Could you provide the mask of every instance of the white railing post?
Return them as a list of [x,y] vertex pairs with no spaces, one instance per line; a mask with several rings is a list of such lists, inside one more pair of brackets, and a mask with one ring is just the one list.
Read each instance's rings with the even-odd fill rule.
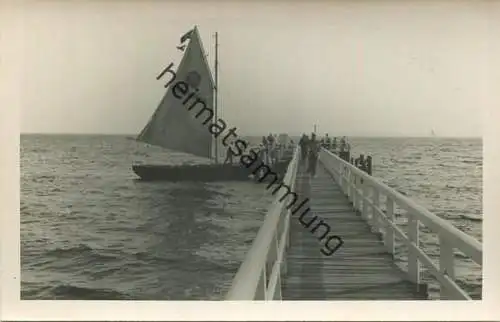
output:
[[341,189],[341,191],[345,193],[343,189],[343,171],[342,173],[343,166],[339,163],[336,162],[335,165],[335,167],[338,172],[338,178],[337,182]]
[[344,164],[343,166],[343,170],[344,176],[343,174],[344,179],[344,183],[343,181],[344,186],[343,189],[346,194],[349,195],[349,183],[348,178],[349,174],[349,170]]
[[[362,219],[363,217],[366,221],[368,219],[368,215],[369,215],[368,211],[369,205],[365,198],[368,198],[369,192],[369,187],[367,183],[363,181],[363,183],[360,182],[361,187],[362,191],[362,199],[361,197],[362,203]],[[358,180],[362,180],[360,177]]]
[[[439,265],[440,273],[444,275],[448,275],[450,279],[455,280],[454,254],[454,251],[451,243],[448,242],[445,237],[440,234],[439,237],[440,252],[440,256]],[[440,295],[441,299],[452,299],[449,290],[446,290],[444,286],[441,283],[440,288]]]
[[375,209],[380,207],[380,195],[378,190],[374,186],[372,189],[372,201],[373,205],[372,210],[372,217],[373,227],[376,233],[381,233],[381,223],[379,217],[378,211]]
[[352,171],[351,172],[349,168],[348,173],[348,197],[349,201],[353,204],[354,207],[354,192],[353,183],[354,181]]
[[284,262],[284,274],[286,275],[288,272],[288,256],[286,256],[290,247],[290,225],[291,227],[290,219],[292,215],[292,214],[291,210],[288,210],[288,212],[286,222],[286,230],[287,228],[286,237],[286,244]]
[[358,178],[354,172],[353,172],[352,176],[354,192],[353,194],[354,200],[354,210],[358,211],[359,207],[359,197],[360,197],[359,193]]
[[[275,264],[278,260],[278,255],[279,245],[278,243],[279,237],[278,235],[279,229],[276,229],[270,247],[267,259],[266,268],[266,285],[265,290],[266,288],[266,295],[269,291],[269,287],[271,282],[271,273]],[[276,285],[270,285],[274,288],[273,293],[273,300],[276,296],[277,288],[281,289],[280,278],[280,272],[278,269],[277,274],[277,281]],[[267,276],[269,276],[269,280],[267,280]],[[281,225],[278,223],[278,227]]]
[[339,182],[341,189],[344,194],[346,194],[345,177],[345,166],[341,163],[339,162]]
[[356,211],[360,210],[360,199],[361,197],[359,189],[359,179],[355,173],[353,173],[353,177],[354,183],[353,185],[354,189],[354,195],[353,193],[354,199],[354,208]]
[[[414,247],[409,247],[408,254],[408,275],[410,280],[418,285],[420,282],[420,267],[418,257],[418,251],[413,248]],[[408,235],[409,241],[413,243],[418,249],[419,245],[419,222],[416,216],[412,213],[408,211]]]
[[349,170],[348,175],[349,189],[349,193],[350,199],[349,199],[353,206],[354,206],[355,193],[354,186],[354,175],[350,169]]
[[267,300],[266,299],[266,265],[263,265],[265,266],[261,268],[261,272],[259,280],[256,291],[254,296],[254,300],[259,301]]
[[342,189],[345,194],[348,195],[348,184],[347,175],[348,175],[347,171],[348,171],[347,167],[343,164],[341,164],[342,166]]
[[[395,248],[395,236],[394,231],[391,225],[387,224],[385,233],[384,238],[384,242],[388,251],[390,254],[394,254]],[[391,223],[394,223],[394,203],[393,199],[388,196],[386,196],[386,216]]]

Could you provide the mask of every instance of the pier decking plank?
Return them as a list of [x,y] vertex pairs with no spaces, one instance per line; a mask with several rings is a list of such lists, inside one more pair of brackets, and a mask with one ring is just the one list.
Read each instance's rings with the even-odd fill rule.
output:
[[427,298],[425,292],[418,292],[416,285],[408,281],[404,273],[394,263],[392,256],[386,252],[383,244],[377,235],[373,233],[367,223],[357,214],[352,209],[347,198],[333,179],[320,164],[315,178],[310,179],[301,167],[297,176],[297,190],[303,198],[309,196],[311,212],[304,217],[303,221],[309,221],[316,215],[331,226],[331,231],[328,236],[339,235],[345,243],[329,258],[320,252],[325,242],[317,240],[323,230],[318,230],[315,237],[311,232],[315,222],[307,229],[299,221],[300,212],[291,218],[290,229],[290,245],[286,261],[287,271],[283,278],[283,300],[422,300]]

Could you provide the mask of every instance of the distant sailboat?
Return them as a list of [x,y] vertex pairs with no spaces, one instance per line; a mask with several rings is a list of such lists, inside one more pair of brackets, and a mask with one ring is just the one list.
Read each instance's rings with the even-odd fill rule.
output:
[[[208,131],[207,117],[195,117],[196,112],[189,109],[194,105],[186,104],[190,97],[196,97],[192,100],[198,102],[197,98],[202,98],[204,104],[197,104],[203,107],[202,112],[212,113],[212,120],[217,120],[217,95],[218,89],[217,68],[218,64],[217,57],[218,44],[216,32],[215,55],[215,80],[212,76],[197,27],[196,26],[181,38],[181,44],[190,39],[187,47],[181,46],[176,47],[185,52],[175,73],[175,79],[183,81],[188,84],[189,90],[183,90],[177,86],[169,86],[165,95],[150,120],[138,136],[137,140],[145,143],[162,147],[168,149],[182,152],[212,160],[213,164],[185,165],[132,165],[133,171],[144,180],[187,181],[212,181],[247,180],[250,174],[248,169],[238,164],[219,164],[218,140]],[[288,162],[279,162],[274,167],[277,172],[286,169]],[[189,93],[186,98],[179,96],[179,92]],[[171,63],[168,70],[169,74],[174,75]],[[167,72],[165,70],[159,77]]]
[[431,136],[433,137],[437,136],[436,135],[433,129],[431,131]]

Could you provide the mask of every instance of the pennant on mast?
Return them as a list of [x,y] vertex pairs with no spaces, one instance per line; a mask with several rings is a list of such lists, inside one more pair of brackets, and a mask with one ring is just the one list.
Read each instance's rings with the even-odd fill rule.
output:
[[183,44],[186,40],[191,39],[191,35],[192,35],[196,28],[196,27],[194,28],[183,35],[180,39],[180,43]]

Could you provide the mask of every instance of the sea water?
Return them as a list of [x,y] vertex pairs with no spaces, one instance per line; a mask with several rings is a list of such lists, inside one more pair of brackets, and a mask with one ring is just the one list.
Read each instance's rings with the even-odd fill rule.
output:
[[[215,300],[222,299],[260,226],[273,197],[265,187],[251,182],[181,183],[139,181],[131,169],[133,163],[179,164],[184,163],[204,163],[203,159],[150,146],[130,140],[123,136],[85,135],[21,135],[21,299],[52,299]],[[481,139],[352,138],[350,142],[355,156],[362,152],[373,156],[373,175],[477,239],[482,241],[482,143]],[[481,268],[457,253],[457,276],[460,284],[475,298],[480,298],[482,281]],[[423,232],[420,242],[433,259],[439,254],[436,237]],[[400,265],[404,266],[405,249],[398,245],[396,256]],[[432,299],[438,297],[439,287],[431,279],[430,290]],[[260,138],[249,138],[253,142],[258,143]]]

